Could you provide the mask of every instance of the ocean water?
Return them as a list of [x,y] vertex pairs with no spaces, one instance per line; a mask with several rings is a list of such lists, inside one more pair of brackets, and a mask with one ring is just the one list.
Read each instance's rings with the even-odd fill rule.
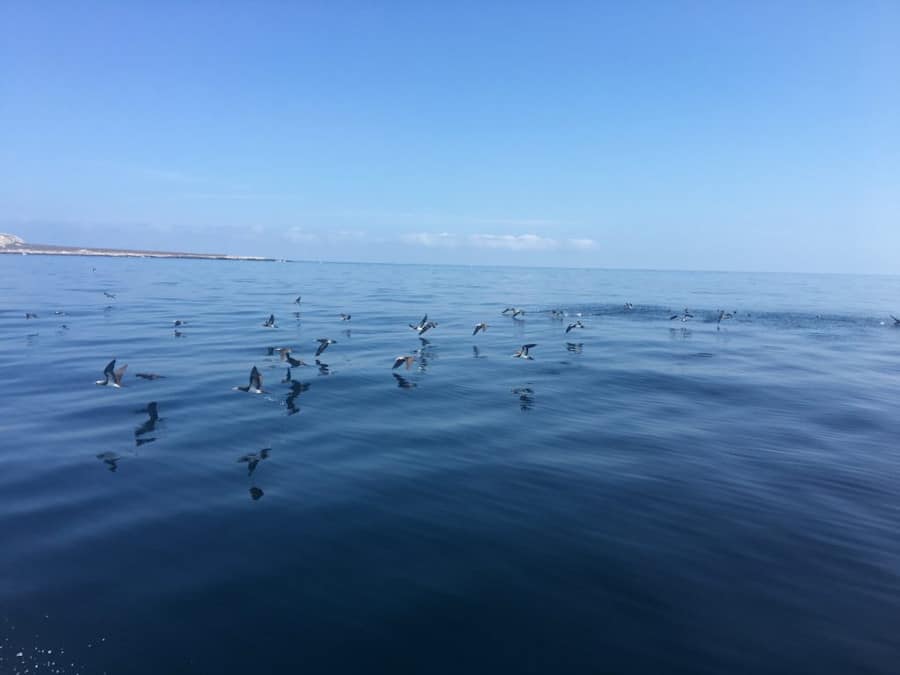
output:
[[[783,275],[0,256],[0,673],[481,673],[896,673],[900,662],[900,333],[887,314],[900,314],[900,277]],[[129,365],[121,390],[93,384],[113,357]],[[255,364],[263,374],[265,395],[238,392]],[[406,326],[426,314],[440,324],[420,339]],[[278,346],[312,365],[294,368],[289,385]],[[319,337],[335,339],[318,367],[313,356]],[[390,369],[395,356],[417,354],[412,369]],[[523,343],[536,343],[531,362],[510,356]],[[500,315],[509,304],[527,310],[523,322]],[[564,326],[579,312],[586,328],[564,335]],[[688,323],[668,319],[686,306],[695,316]],[[716,309],[738,312],[717,330]],[[547,315],[555,307],[570,315],[563,324]],[[470,334],[479,320],[491,324],[485,334]],[[137,372],[159,373],[164,379],[141,381]],[[255,465],[240,458],[269,449]],[[260,326],[274,312],[278,328]],[[145,411],[157,401],[158,421]]]

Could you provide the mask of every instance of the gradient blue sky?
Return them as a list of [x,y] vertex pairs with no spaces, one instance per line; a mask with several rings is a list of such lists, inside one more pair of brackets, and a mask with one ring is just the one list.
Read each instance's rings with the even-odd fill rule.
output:
[[900,2],[460,2],[447,3],[15,2],[0,2],[0,228],[35,242],[231,252],[308,259],[561,265],[614,267],[900,273]]

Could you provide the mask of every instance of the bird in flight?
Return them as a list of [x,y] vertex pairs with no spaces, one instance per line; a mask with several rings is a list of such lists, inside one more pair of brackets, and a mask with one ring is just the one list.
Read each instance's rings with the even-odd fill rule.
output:
[[565,331],[567,335],[571,330],[576,329],[582,329],[585,327],[580,320],[576,320],[575,322],[568,325]]
[[480,322],[482,323],[479,323],[474,327],[473,336],[478,334],[480,332],[484,332],[488,328],[488,324],[484,322]]
[[515,357],[529,360],[533,360],[533,357],[529,354],[529,350],[537,346],[536,344],[528,344],[522,345],[519,350],[512,355]]
[[342,313],[341,312],[340,317],[342,321],[350,321],[351,319],[351,315],[349,314]]
[[267,459],[272,448],[265,448],[257,452],[249,453],[239,458],[237,463],[248,463],[248,476],[253,474],[260,461]]
[[238,386],[233,389],[249,393],[260,394],[265,393],[262,387],[262,377],[256,366],[254,366],[251,371],[249,379],[249,384],[246,386]]
[[680,319],[683,323],[694,317],[689,313],[689,309],[685,308],[683,314],[675,314],[670,316],[669,319],[670,320]]
[[317,339],[319,346],[316,351],[315,356],[317,357],[323,353],[330,345],[338,343],[337,341],[326,338]]
[[269,328],[275,328],[276,327],[274,314],[270,314],[270,316],[263,322],[262,326]]
[[406,370],[409,370],[416,359],[414,355],[405,355],[396,357],[393,364],[392,369],[396,369],[402,365],[406,364],[405,365]]
[[120,388],[124,374],[127,368],[127,363],[118,369],[115,369],[116,359],[112,359],[106,366],[103,371],[104,379],[95,381],[95,384],[103,386],[111,386],[116,388]]

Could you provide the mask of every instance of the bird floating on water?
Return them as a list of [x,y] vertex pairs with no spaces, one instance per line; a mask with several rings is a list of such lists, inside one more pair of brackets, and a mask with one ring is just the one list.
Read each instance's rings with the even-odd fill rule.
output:
[[337,343],[337,341],[331,339],[325,338],[320,338],[316,341],[320,344],[315,354],[316,358],[320,355],[331,345]]
[[582,329],[585,327],[580,320],[576,320],[575,322],[568,325],[565,331],[567,335],[571,330],[576,329]]
[[396,357],[393,364],[392,369],[396,369],[400,366],[405,364],[406,370],[409,370],[416,359],[414,355],[405,355]]
[[259,394],[266,393],[262,388],[262,377],[256,366],[254,366],[251,371],[249,379],[249,384],[246,386],[240,386],[234,387],[234,390],[238,390],[244,392]]
[[116,359],[112,359],[106,366],[103,371],[104,379],[95,381],[95,384],[103,386],[111,386],[116,388],[120,388],[124,374],[127,368],[127,363],[118,369],[115,369]]
[[477,335],[480,331],[482,332],[486,331],[488,327],[489,327],[487,323],[482,322],[475,325],[474,330],[472,336]]
[[513,357],[525,359],[529,360],[533,360],[533,357],[529,354],[529,350],[537,346],[536,344],[526,344],[521,347],[518,351],[513,354]]

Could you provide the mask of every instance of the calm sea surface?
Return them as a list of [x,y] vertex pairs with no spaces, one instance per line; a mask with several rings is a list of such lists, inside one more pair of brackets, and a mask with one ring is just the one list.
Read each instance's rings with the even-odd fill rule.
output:
[[[900,333],[887,316],[900,313],[900,277],[776,275],[0,256],[0,673],[622,673],[896,673],[900,667]],[[121,390],[93,384],[113,357],[129,365]],[[311,367],[295,367],[290,384],[276,347],[289,347]],[[263,374],[265,395],[238,392],[255,364]],[[426,314],[439,324],[421,340],[407,326]],[[532,362],[510,357],[522,343],[537,343]],[[412,369],[390,370],[395,356],[417,354]],[[499,315],[510,304],[527,310],[523,322]],[[586,328],[564,335],[564,326],[580,312]],[[315,365],[319,337],[337,340]],[[685,323],[668,319],[687,306],[696,317]],[[718,308],[738,313],[716,330]],[[554,307],[570,314],[563,324],[548,316]],[[238,460],[268,447],[259,463]],[[480,320],[491,324],[486,334],[471,335]],[[164,375],[153,382],[135,378],[138,372]],[[145,412],[149,402],[158,402],[159,420]],[[278,328],[260,326],[274,312]]]

